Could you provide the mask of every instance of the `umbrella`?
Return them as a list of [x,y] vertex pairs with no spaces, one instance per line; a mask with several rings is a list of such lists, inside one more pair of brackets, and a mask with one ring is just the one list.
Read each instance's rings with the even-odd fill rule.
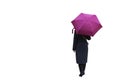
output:
[[82,13],[76,17],[71,23],[72,23],[75,29],[77,34],[87,35],[92,36],[94,36],[97,31],[101,28],[102,28],[102,26],[98,19],[96,15],[92,14],[88,14]]

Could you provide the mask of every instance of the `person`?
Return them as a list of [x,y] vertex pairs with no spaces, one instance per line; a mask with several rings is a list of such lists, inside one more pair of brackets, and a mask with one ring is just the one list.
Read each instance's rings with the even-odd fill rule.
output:
[[90,40],[92,38],[89,36],[85,35],[77,34],[75,30],[74,32],[74,36],[73,43],[73,51],[76,52],[76,62],[78,65],[80,73],[79,76],[82,77],[85,73],[85,69],[87,61],[88,53],[88,44],[87,40]]

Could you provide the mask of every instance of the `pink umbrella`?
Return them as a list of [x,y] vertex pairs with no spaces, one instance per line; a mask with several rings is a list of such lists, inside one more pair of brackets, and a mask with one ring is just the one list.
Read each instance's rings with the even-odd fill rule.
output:
[[75,18],[72,22],[73,25],[75,29],[77,34],[87,35],[92,36],[94,36],[97,31],[101,28],[102,28],[102,26],[99,21],[96,15],[90,14],[81,13],[80,15]]

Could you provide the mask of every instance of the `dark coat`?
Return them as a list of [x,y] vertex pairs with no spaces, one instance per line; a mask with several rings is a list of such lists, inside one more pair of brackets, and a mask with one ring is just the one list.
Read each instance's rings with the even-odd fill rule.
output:
[[74,34],[73,47],[73,49],[76,53],[76,62],[79,64],[83,64],[87,63],[88,49],[88,44],[87,40],[90,40],[92,38],[90,36],[80,35],[81,34],[76,34],[76,31]]

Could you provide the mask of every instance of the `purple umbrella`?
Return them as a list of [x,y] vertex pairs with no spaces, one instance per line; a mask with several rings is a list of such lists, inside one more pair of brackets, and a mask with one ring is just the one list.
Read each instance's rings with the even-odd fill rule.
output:
[[101,28],[102,28],[102,26],[99,21],[96,15],[90,14],[81,13],[80,15],[75,18],[72,22],[73,25],[75,29],[77,34],[87,35],[92,36],[94,36],[97,31]]

